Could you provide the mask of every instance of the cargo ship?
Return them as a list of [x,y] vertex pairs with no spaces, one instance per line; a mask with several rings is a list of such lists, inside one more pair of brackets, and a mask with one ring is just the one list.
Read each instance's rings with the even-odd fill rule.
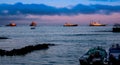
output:
[[89,26],[106,26],[106,24],[102,24],[98,22],[91,22]]

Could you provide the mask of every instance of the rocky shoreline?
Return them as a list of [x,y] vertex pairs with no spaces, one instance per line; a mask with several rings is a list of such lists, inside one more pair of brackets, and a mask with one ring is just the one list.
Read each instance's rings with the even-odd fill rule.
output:
[[23,47],[19,49],[13,49],[9,51],[1,49],[0,50],[0,56],[16,56],[25,55],[36,50],[41,50],[50,48],[48,47],[50,46],[54,46],[56,44],[39,44],[35,45],[31,45]]

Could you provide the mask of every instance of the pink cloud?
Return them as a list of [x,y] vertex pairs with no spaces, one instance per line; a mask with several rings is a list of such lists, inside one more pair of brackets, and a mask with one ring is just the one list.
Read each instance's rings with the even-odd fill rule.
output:
[[95,21],[99,21],[104,24],[109,24],[120,23],[120,15],[119,17],[120,13],[115,13],[110,15],[97,14],[93,14],[89,15],[91,14],[87,15],[89,14],[84,15],[86,14],[82,14],[71,16],[66,16],[68,15],[64,16],[66,15],[61,16],[57,15],[50,15],[52,16],[48,15],[41,15],[43,16],[39,15],[28,15],[24,17],[26,19],[24,20],[25,19],[21,20],[15,20],[21,23],[32,23],[30,22],[35,21],[41,25],[44,24],[48,24],[46,25],[53,24],[58,24],[62,25],[66,22],[74,23],[82,25],[89,25],[89,24],[91,20]]
[[67,22],[75,23],[82,24],[86,24],[86,25],[90,23],[91,20],[98,21],[102,22],[100,23],[110,24],[119,23],[120,21],[120,15],[119,17],[120,13],[113,13],[115,14],[107,15],[97,14],[85,15],[81,14],[73,16],[60,16],[56,15],[52,16],[37,16],[38,19],[39,17],[39,19],[48,23],[62,23],[60,24]]

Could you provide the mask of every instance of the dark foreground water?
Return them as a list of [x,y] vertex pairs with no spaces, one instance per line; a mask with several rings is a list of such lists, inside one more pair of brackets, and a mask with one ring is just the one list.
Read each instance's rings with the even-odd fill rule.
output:
[[48,49],[47,50],[43,50],[35,51],[24,56],[8,56],[0,57],[0,65],[79,65],[79,60],[80,56],[81,56],[85,53],[86,53],[89,48],[97,46],[101,46],[105,48],[107,50],[110,46],[111,44],[116,43],[120,43],[120,33],[115,33],[111,32],[112,28],[112,26],[98,27],[80,26],[76,27],[72,27],[54,26],[42,26],[36,27],[36,29],[31,30],[29,26],[23,26],[19,27],[0,27],[0,36],[6,36],[10,38],[11,39],[0,39],[0,47],[1,49],[10,50],[14,48],[20,48],[25,46],[38,44],[47,43],[57,44],[56,46],[52,46]]

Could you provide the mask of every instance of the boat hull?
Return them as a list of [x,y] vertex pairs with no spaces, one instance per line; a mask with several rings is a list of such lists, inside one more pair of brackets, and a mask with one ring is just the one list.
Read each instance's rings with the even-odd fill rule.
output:
[[120,32],[120,28],[113,28],[112,32]]
[[80,65],[89,65],[89,63],[83,60],[79,59]]
[[77,24],[75,25],[63,25],[67,27],[78,26]]
[[107,26],[105,25],[88,25],[91,26]]
[[90,62],[79,59],[80,65],[108,65],[108,63],[106,62],[100,61]]
[[86,53],[82,56],[81,56],[79,60],[80,64],[81,65],[107,65],[108,63],[109,62],[105,61],[107,58],[107,52],[103,49],[99,47],[95,48],[90,49],[87,53]]
[[112,32],[120,32],[120,24],[114,24],[113,29],[112,27]]
[[15,23],[11,23],[5,26],[10,26],[13,27],[17,25]]
[[115,47],[109,49],[109,53],[108,57],[109,61],[109,65],[120,65],[120,47],[117,43],[116,45],[116,49]]

